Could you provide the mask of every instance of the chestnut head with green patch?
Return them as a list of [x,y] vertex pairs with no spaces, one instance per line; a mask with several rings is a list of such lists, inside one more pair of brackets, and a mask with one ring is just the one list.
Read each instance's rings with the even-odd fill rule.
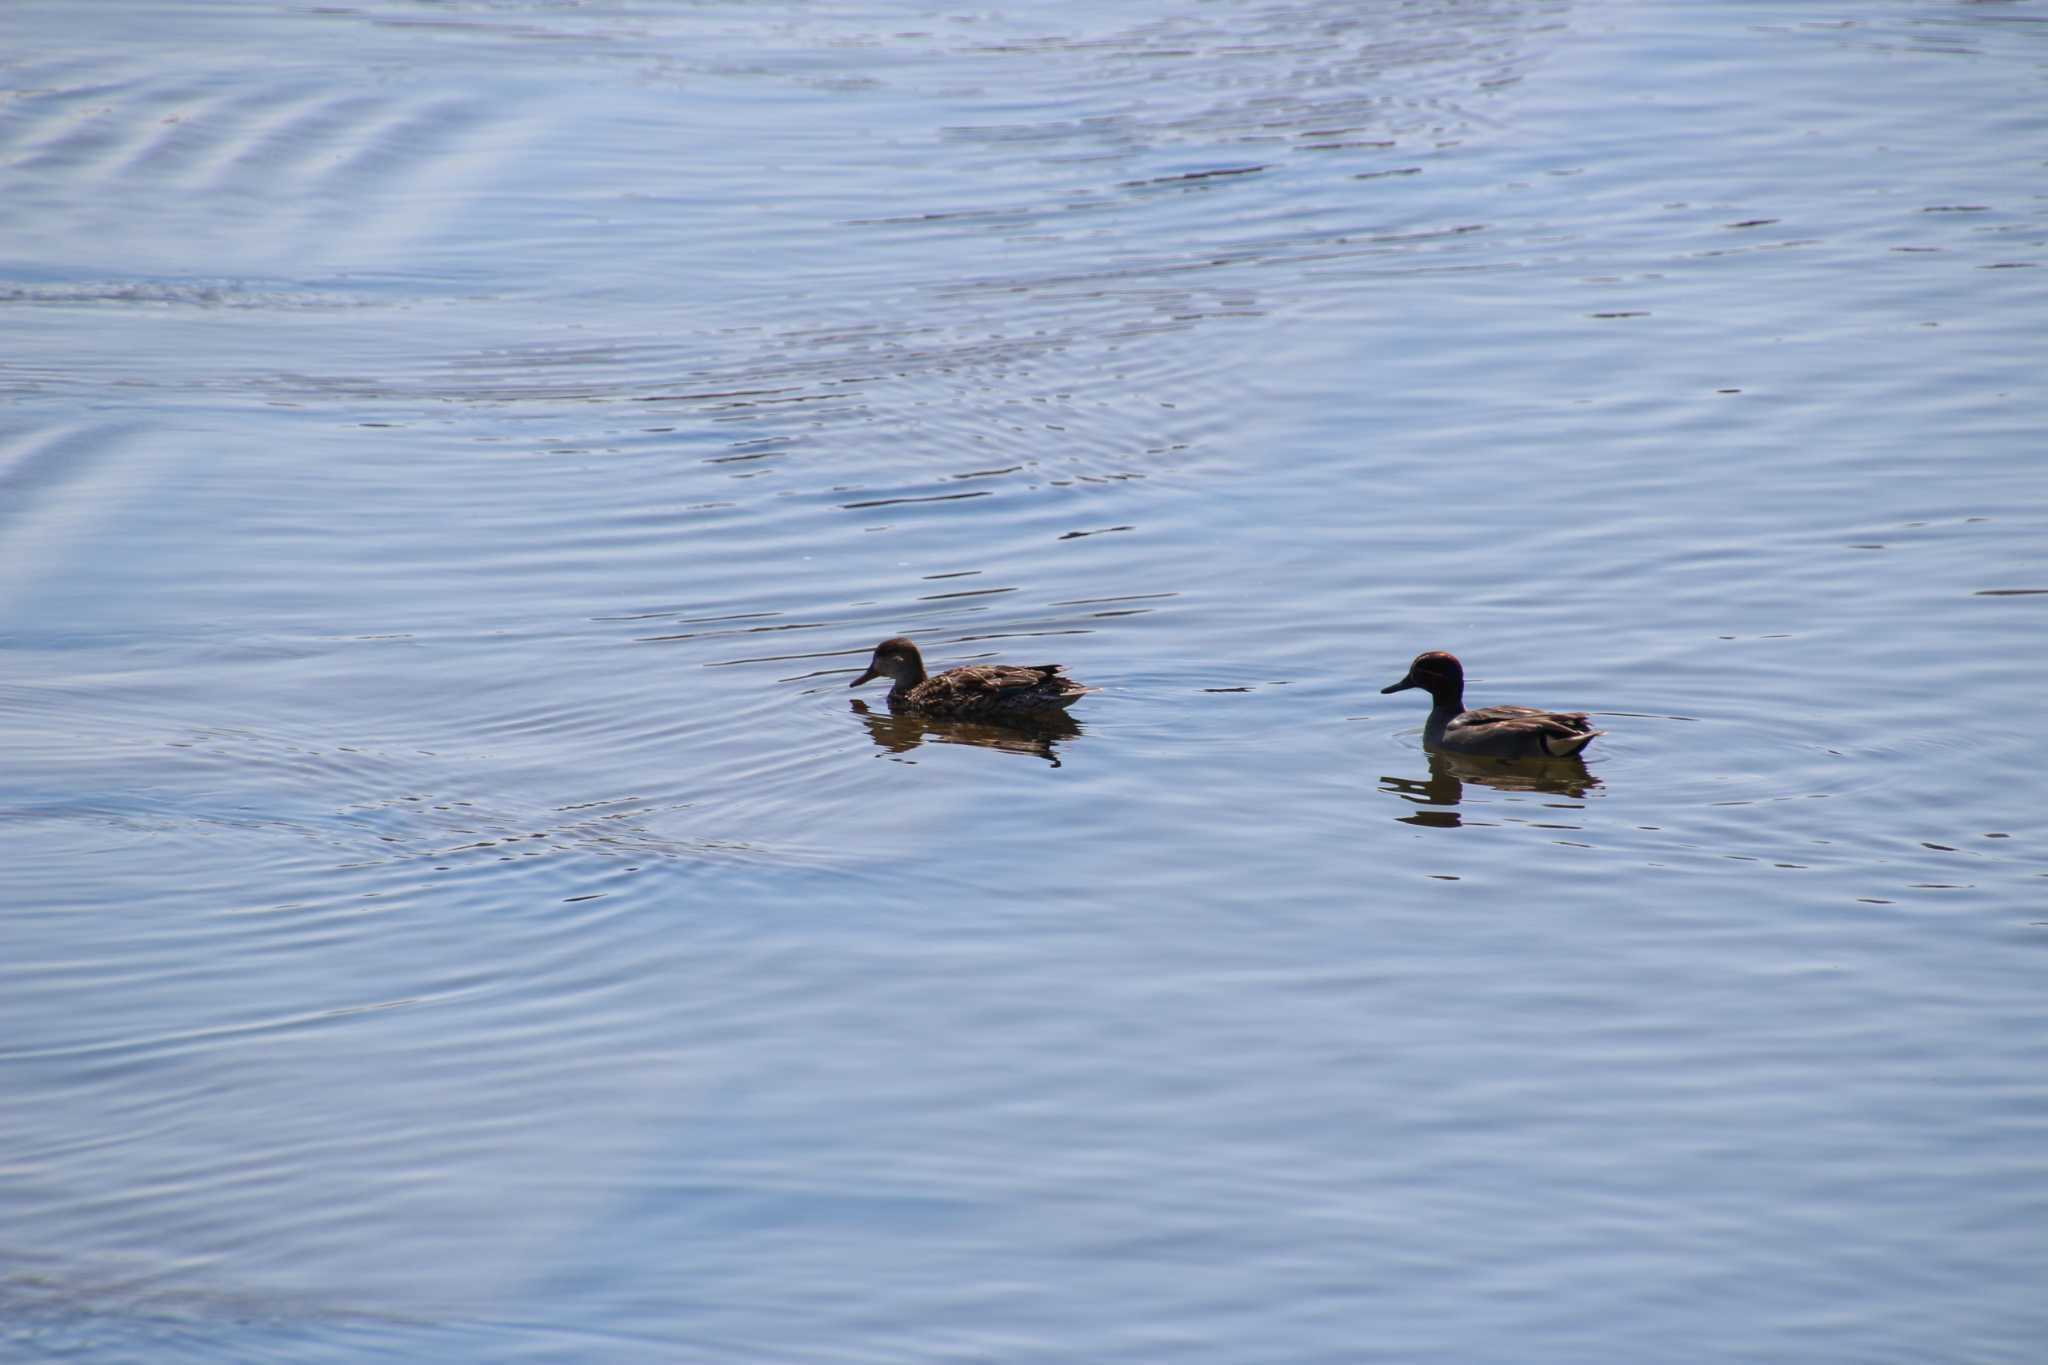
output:
[[1416,656],[1403,679],[1381,689],[1383,694],[1414,688],[1424,689],[1437,701],[1455,701],[1462,697],[1464,682],[1463,666],[1454,655],[1444,651],[1428,651]]

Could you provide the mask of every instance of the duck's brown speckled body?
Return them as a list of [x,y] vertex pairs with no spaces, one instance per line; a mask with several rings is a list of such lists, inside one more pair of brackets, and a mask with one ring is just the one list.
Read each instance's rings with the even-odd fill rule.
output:
[[1062,665],[975,664],[957,667],[935,675],[927,675],[918,647],[907,638],[895,637],[878,644],[868,668],[849,685],[855,688],[885,675],[893,681],[888,697],[890,707],[934,717],[999,722],[1026,722],[1060,714],[1078,698],[1093,690],[1064,675]]
[[1428,691],[1434,703],[1424,729],[1424,743],[1450,752],[1501,757],[1565,757],[1579,754],[1601,731],[1592,729],[1586,713],[1560,713],[1516,706],[1498,706],[1466,711],[1463,704],[1464,677],[1461,662],[1448,652],[1432,651],[1417,655],[1403,679],[1382,689],[1383,694],[1416,687]]

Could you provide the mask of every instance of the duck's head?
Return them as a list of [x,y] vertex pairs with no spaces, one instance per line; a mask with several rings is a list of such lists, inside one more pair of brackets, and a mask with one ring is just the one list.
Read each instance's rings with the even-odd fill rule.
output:
[[1383,695],[1411,688],[1422,688],[1434,698],[1460,698],[1463,692],[1464,676],[1461,663],[1454,655],[1444,651],[1427,651],[1415,657],[1405,677],[1381,690]]
[[850,683],[849,687],[859,687],[879,677],[889,677],[896,685],[913,685],[926,677],[920,653],[916,645],[908,638],[894,637],[876,646],[868,668]]

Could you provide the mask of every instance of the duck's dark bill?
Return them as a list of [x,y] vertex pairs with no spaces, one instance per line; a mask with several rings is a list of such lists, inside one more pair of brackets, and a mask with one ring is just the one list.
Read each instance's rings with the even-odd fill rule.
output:
[[1387,694],[1415,687],[1417,684],[1412,677],[1408,677],[1381,689],[1381,694]]
[[849,687],[858,687],[872,680],[877,677],[881,676],[875,668],[871,667],[850,683]]

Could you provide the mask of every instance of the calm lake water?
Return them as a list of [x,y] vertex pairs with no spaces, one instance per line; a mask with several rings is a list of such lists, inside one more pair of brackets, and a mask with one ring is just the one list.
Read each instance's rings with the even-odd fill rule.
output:
[[[0,37],[0,1358],[108,1361],[2030,1362],[2048,1340],[2048,383],[2048,3],[1118,3],[829,3],[9,0]],[[938,663],[1060,660],[1100,691],[1051,739],[921,724],[846,686],[879,638],[902,632]],[[1585,764],[1519,769],[1425,755],[1420,695],[1379,693],[1426,647],[1464,656],[1473,698],[1598,712]]]

